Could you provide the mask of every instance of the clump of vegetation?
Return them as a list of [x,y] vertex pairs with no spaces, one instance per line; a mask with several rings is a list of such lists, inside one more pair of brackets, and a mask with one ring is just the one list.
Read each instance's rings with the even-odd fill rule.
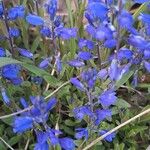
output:
[[150,138],[149,131],[150,110],[149,106],[150,86],[150,4],[149,0],[87,0],[64,0],[64,7],[66,10],[60,13],[59,1],[55,0],[48,0],[44,1],[36,0],[20,0],[10,1],[0,0],[0,89],[1,93],[0,98],[0,150],[14,149],[45,150],[53,149],[56,150],[85,150],[89,149],[96,150],[106,150],[110,149],[121,150],[130,149],[128,150],[145,149],[148,147]]

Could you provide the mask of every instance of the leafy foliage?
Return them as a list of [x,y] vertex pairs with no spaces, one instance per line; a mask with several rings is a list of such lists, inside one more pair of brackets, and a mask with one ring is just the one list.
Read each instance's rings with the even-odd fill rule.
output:
[[[149,1],[145,0],[136,0],[132,1],[126,0],[87,0],[64,0],[64,4],[66,8],[63,13],[59,12],[57,0],[48,0],[44,1],[38,0],[22,0],[8,1],[2,0],[0,3],[0,86],[1,93],[0,98],[0,117],[11,113],[10,117],[0,120],[0,150],[6,150],[9,146],[15,149],[44,150],[52,149],[56,150],[62,149],[66,150],[83,149],[95,139],[104,134],[108,131],[148,108],[149,108],[150,84],[150,47],[150,14]],[[118,131],[107,136],[103,141],[99,142],[93,146],[93,150],[103,150],[112,149],[119,150],[130,149],[128,150],[145,149],[148,147],[150,138],[149,131],[149,122],[150,120],[149,113],[131,124],[124,127]],[[22,112],[16,116],[14,112]]]

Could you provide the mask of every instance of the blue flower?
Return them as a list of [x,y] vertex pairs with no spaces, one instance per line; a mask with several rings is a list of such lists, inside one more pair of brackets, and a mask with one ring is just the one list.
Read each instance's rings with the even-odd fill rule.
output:
[[1,92],[2,98],[4,102],[6,105],[10,105],[10,99],[7,94],[5,89],[3,88],[1,88]]
[[75,87],[82,91],[86,90],[85,89],[84,85],[76,78],[71,78],[70,81]]
[[48,139],[47,133],[41,131],[37,131],[36,133],[37,139],[37,143],[35,145],[34,150],[49,150],[49,146],[47,141]]
[[55,14],[56,16],[57,6],[57,0],[47,0],[49,1],[45,4],[46,12],[50,15],[50,19],[53,20],[54,20]]
[[0,2],[0,16],[2,16],[4,11],[3,8],[2,4]]
[[75,28],[71,28],[59,27],[55,29],[55,32],[57,36],[65,40],[70,40],[68,39],[75,38],[77,35],[77,29]]
[[11,64],[9,65],[7,65],[2,68],[2,76],[7,79],[12,80],[10,79],[15,79],[19,77],[19,75],[21,68],[19,65]]
[[5,57],[6,56],[6,52],[1,46],[0,48],[0,57]]
[[18,37],[20,34],[20,32],[18,28],[10,28],[9,31],[9,35],[12,37]]
[[29,24],[37,26],[40,26],[44,24],[44,22],[43,18],[42,18],[39,16],[31,14],[29,14],[26,18],[26,20]]
[[147,2],[149,2],[149,0],[134,0],[135,3],[137,3],[141,4]]
[[97,79],[97,73],[96,69],[92,69],[90,68],[86,71],[85,71],[81,74],[82,80],[86,82],[88,86],[88,88],[92,89],[94,87],[96,79]]
[[56,16],[54,22],[55,27],[59,27],[60,26],[62,21],[62,17],[60,16]]
[[92,54],[89,52],[81,51],[78,53],[78,57],[83,60],[88,60],[92,59]]
[[131,35],[128,40],[128,43],[133,46],[140,49],[145,49],[146,48],[148,43],[147,42],[143,37],[136,35]]
[[107,108],[111,105],[112,105],[116,102],[117,98],[115,95],[116,95],[116,91],[115,93],[114,91],[110,89],[111,90],[104,91],[99,97],[99,103],[102,103],[100,104],[104,107],[102,108]]
[[139,21],[140,19],[143,23],[150,24],[150,14],[145,14],[141,13],[139,17]]
[[113,115],[112,114],[111,110],[107,109],[103,109],[103,110],[98,109],[98,111],[97,109],[95,113],[96,115],[95,125],[99,125],[101,121],[102,121],[107,118],[109,118]]
[[60,59],[60,53],[57,57],[56,55],[56,65],[57,71],[59,74],[62,70],[62,63]]
[[92,50],[94,47],[94,43],[92,41],[84,39],[80,39],[78,43],[79,48],[82,49],[85,47],[86,47],[90,50]]
[[88,140],[89,132],[88,134],[88,129],[86,128],[77,128],[76,131],[77,131],[75,135],[76,139],[82,139],[83,137],[87,140]]
[[32,59],[33,57],[33,53],[32,53],[28,50],[19,48],[18,51],[20,54],[21,55],[28,58]]
[[130,60],[132,58],[133,54],[134,53],[130,50],[126,48],[121,48],[123,49],[120,49],[117,55],[118,55],[118,59],[121,60],[125,59]]
[[13,131],[16,133],[21,133],[30,129],[33,127],[33,119],[30,117],[24,116],[20,116],[22,117],[17,117],[14,119],[13,126]]
[[32,103],[34,106],[31,110],[30,112],[32,117],[33,117],[35,122],[39,123],[43,123],[43,122],[47,121],[50,110],[56,105],[57,101],[55,98],[50,99],[49,102],[44,102],[44,98],[42,97],[36,96],[38,97],[32,96],[31,95],[30,99]]
[[133,77],[133,79],[132,83],[133,87],[137,87],[138,83],[138,74],[136,72]]
[[51,60],[50,58],[44,58],[46,59],[42,60],[38,66],[38,67],[42,69],[46,69],[49,65]]
[[[111,134],[105,137],[104,139],[108,142],[112,142],[116,135],[115,133],[111,133]],[[109,131],[106,130],[102,130],[98,132],[100,133],[98,134],[103,135]]]
[[21,77],[16,77],[18,78],[11,79],[11,82],[15,85],[20,85],[22,82],[23,81]]
[[117,80],[118,76],[120,72],[119,73],[118,63],[117,59],[113,59],[110,66],[108,71],[110,79],[113,80]]
[[65,137],[67,138],[60,138],[59,140],[61,147],[65,150],[75,150],[75,144],[73,140],[74,139],[69,138]]
[[8,12],[8,18],[11,20],[15,20],[19,18],[23,18],[25,14],[25,9],[23,5],[19,5],[21,6],[17,6],[9,9]]
[[144,58],[146,59],[150,59],[150,49],[146,49],[145,51],[144,49]]
[[116,47],[116,43],[117,43],[115,39],[109,39],[111,40],[106,40],[104,43],[104,47],[108,48],[112,48]]
[[107,69],[103,69],[99,71],[97,75],[97,78],[99,78],[103,80],[105,80],[107,78],[108,74],[108,70]]
[[88,116],[92,118],[90,119],[93,119],[93,115],[94,116],[92,112],[88,106],[81,106],[76,108],[73,110],[73,111],[75,118],[76,118],[81,121],[85,116]]
[[118,17],[118,22],[121,28],[129,29],[132,28],[133,23],[134,21],[132,15],[128,12],[124,10],[125,11],[122,11],[120,15]]
[[93,37],[95,37],[96,31],[96,29],[91,25],[87,25],[86,28],[86,30],[88,33],[89,34]]
[[69,65],[75,67],[82,67],[86,64],[84,62],[76,59],[74,60],[72,60],[68,62]]
[[131,63],[127,63],[129,64],[125,64],[125,65],[120,67],[119,69],[119,73],[117,77],[117,80],[120,80],[123,76],[124,74],[128,72],[131,66]]
[[[47,133],[48,133],[48,137],[50,138],[50,141],[52,145],[56,145],[59,144],[59,140],[57,136],[55,134],[56,130],[49,129]],[[57,135],[61,133],[59,131]]]
[[150,71],[150,63],[146,61],[144,62],[144,66],[149,73]]
[[110,28],[107,27],[103,25],[101,26],[96,29],[96,33],[94,34],[94,38],[96,38],[98,40],[102,41],[106,40],[113,39],[113,33],[110,29]]
[[20,102],[23,107],[23,108],[27,108],[29,106],[25,99],[24,98],[20,98]]
[[57,100],[54,96],[53,98],[49,99],[48,103],[47,101],[46,111],[49,111],[56,106],[57,102]]
[[45,37],[51,37],[51,33],[52,34],[50,29],[47,27],[42,27],[40,31],[41,35]]
[[49,146],[47,142],[43,142],[45,143],[36,143],[34,149],[35,150],[49,150]]
[[98,20],[102,21],[107,18],[107,16],[108,10],[106,6],[99,2],[93,2],[89,3],[87,8],[87,12],[89,15],[90,16],[93,18],[93,21],[97,21]]

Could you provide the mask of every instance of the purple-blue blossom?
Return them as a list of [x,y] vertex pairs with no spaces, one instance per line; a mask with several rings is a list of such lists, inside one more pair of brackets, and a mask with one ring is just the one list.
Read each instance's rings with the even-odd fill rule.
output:
[[76,59],[72,60],[67,63],[71,66],[76,67],[82,67],[86,64],[84,62]]
[[78,43],[79,48],[82,49],[85,47],[86,47],[90,50],[93,50],[94,46],[94,42],[91,41],[86,39],[80,39]]
[[18,50],[19,54],[25,57],[32,59],[33,57],[33,53],[32,53],[28,50],[19,48]]
[[44,69],[48,68],[49,65],[51,60],[50,58],[46,58],[42,60],[38,66],[39,68]]
[[89,117],[93,118],[94,114],[93,113],[88,106],[79,106],[81,107],[76,107],[73,111],[75,118],[81,121],[85,116],[89,116]]
[[11,28],[10,27],[9,32],[10,37],[18,37],[20,34],[20,30],[17,28]]
[[92,2],[88,4],[87,8],[87,12],[92,19],[92,21],[102,21],[107,18],[108,8],[103,4],[99,2]]
[[21,117],[17,117],[14,119],[13,126],[13,131],[16,133],[21,133],[30,129],[33,128],[33,118],[32,117],[24,116],[19,116]]
[[88,60],[92,59],[93,56],[92,55],[90,52],[83,51],[79,51],[78,56],[80,59],[84,60]]
[[2,76],[7,79],[9,79],[9,80],[18,78],[20,73],[21,67],[19,65],[11,64],[9,65],[7,65],[2,68]]
[[6,55],[6,50],[5,52],[4,48],[0,47],[0,57],[5,57]]
[[59,37],[65,40],[70,40],[68,39],[75,38],[77,35],[77,28],[71,28],[59,27],[55,29],[55,34]]
[[96,115],[95,125],[99,125],[101,122],[102,121],[105,119],[110,118],[111,118],[112,114],[111,110],[107,109],[101,109],[103,110],[98,109],[98,111],[97,109],[95,113]]
[[127,11],[123,10],[119,16],[118,17],[118,22],[121,28],[124,28],[128,30],[128,29],[132,28],[132,26],[134,22],[132,15]]
[[10,105],[10,99],[7,94],[5,89],[3,88],[1,88],[1,91],[2,99],[6,105]]
[[108,90],[107,90],[102,93],[101,94],[99,97],[99,103],[104,107],[102,108],[107,108],[112,105],[115,104],[115,103],[117,99],[116,94],[117,93],[110,89]]
[[18,6],[10,8],[8,11],[8,19],[13,20],[19,19],[24,17],[25,13],[25,9],[23,5],[18,5]]
[[1,3],[0,4],[0,16],[4,15],[3,14],[3,7]]
[[60,138],[59,140],[61,147],[65,150],[75,150],[75,144],[73,140],[73,139],[67,137],[65,138]]
[[27,16],[26,17],[26,21],[30,24],[36,26],[42,26],[44,23],[44,19],[41,17],[36,15],[30,14]]
[[84,85],[76,78],[71,78],[70,81],[76,88],[82,91],[86,90],[85,89]]
[[80,139],[85,138],[85,140],[88,140],[89,134],[89,132],[87,128],[77,128],[76,130],[76,134],[75,135],[76,139]]
[[42,27],[40,31],[41,35],[45,37],[49,37],[50,39],[52,32],[51,34],[51,30],[47,27],[43,26],[45,27]]
[[45,5],[46,12],[50,15],[50,19],[53,21],[55,17],[57,9],[57,0],[48,0],[46,4]]
[[150,62],[145,61],[144,64],[144,66],[149,73],[150,71]]

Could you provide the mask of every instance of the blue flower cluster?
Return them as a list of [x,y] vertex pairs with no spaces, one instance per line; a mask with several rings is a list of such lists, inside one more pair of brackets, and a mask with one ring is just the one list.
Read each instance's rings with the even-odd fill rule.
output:
[[[42,97],[36,96],[32,96],[31,95],[30,100],[33,106],[29,111],[22,114],[21,116],[15,117],[13,124],[13,131],[16,133],[22,133],[28,130],[34,129],[33,130],[35,131],[37,138],[37,142],[34,149],[37,150],[41,149],[48,150],[49,148],[49,140],[51,146],[58,145],[58,144],[63,148],[67,150],[71,150],[75,149],[75,145],[73,140],[70,138],[58,138],[58,135],[63,133],[61,131],[53,129],[52,128],[48,126],[47,122],[49,115],[50,111],[56,106],[57,102],[56,98],[51,98],[48,102],[44,102],[44,98]],[[29,107],[29,105],[24,98],[21,98],[20,101],[24,109]],[[41,125],[46,129],[42,131],[38,129],[38,126]]]
[[[44,6],[46,18],[39,16],[39,14],[33,12],[27,13],[24,5],[19,5],[6,9],[3,0],[0,4],[0,19],[6,24],[6,35],[0,35],[1,36],[8,41],[9,48],[4,48],[0,45],[0,59],[8,57],[24,59],[37,65],[41,69],[48,71],[51,68],[53,76],[56,70],[56,77],[60,75],[63,69],[63,62],[69,68],[73,67],[74,71],[78,69],[78,74],[70,78],[70,83],[77,89],[73,89],[86,95],[85,102],[76,105],[76,107],[71,110],[74,118],[80,122],[84,122],[84,128],[82,125],[76,128],[74,137],[65,137],[63,133],[59,130],[56,130],[49,122],[50,118],[49,116],[53,109],[57,104],[56,98],[52,98],[47,102],[44,101],[43,93],[36,96],[30,96],[30,104],[23,98],[20,99],[21,106],[24,109],[28,108],[32,105],[31,109],[23,113],[19,116],[14,117],[13,124],[12,124],[14,133],[18,133],[20,134],[29,130],[30,131],[35,131],[37,140],[34,149],[37,150],[47,150],[56,145],[65,150],[74,150],[77,145],[74,140],[76,137],[77,141],[84,138],[87,142],[93,133],[98,137],[110,130],[111,129],[101,128],[101,123],[104,121],[110,123],[113,116],[112,109],[117,101],[117,90],[116,83],[122,79],[125,74],[129,73],[131,69],[135,72],[131,79],[134,87],[136,87],[138,83],[138,73],[140,70],[150,72],[150,44],[149,40],[150,32],[150,14],[142,13],[139,16],[137,20],[141,22],[141,28],[135,28],[135,19],[129,11],[125,9],[124,5],[126,4],[126,0],[120,0],[119,4],[110,0],[89,0],[85,10],[84,15],[87,21],[85,25],[85,31],[86,37],[79,37],[78,30],[75,26],[70,28],[64,24],[61,17],[57,15],[57,8],[58,4],[57,0],[47,0]],[[35,53],[29,48],[24,48],[23,44],[17,45],[14,40],[18,41],[22,38],[23,32],[18,25],[21,21],[25,23],[26,28],[30,27],[36,29],[41,39],[46,40],[50,40],[52,47],[50,47],[51,51],[39,59],[37,63],[35,61],[40,54]],[[0,68],[0,74],[6,83],[11,83],[16,86],[20,86],[26,78],[23,78],[22,72],[24,68],[20,65],[16,64],[9,64]],[[75,42],[78,48],[75,53],[74,58],[68,58],[67,61],[62,59],[62,54],[59,47],[60,41],[65,42],[71,39],[76,39]],[[11,101],[4,86],[0,85],[1,94],[4,102],[7,106],[11,106]],[[108,142],[112,142],[116,135],[116,133],[112,133],[104,139]],[[31,79],[41,86],[43,80],[39,77],[32,78],[31,74]],[[134,0],[134,3],[144,3],[148,4],[148,0]],[[111,54],[104,59],[103,60],[101,55],[105,51]],[[101,87],[102,82],[108,82],[107,87]]]

